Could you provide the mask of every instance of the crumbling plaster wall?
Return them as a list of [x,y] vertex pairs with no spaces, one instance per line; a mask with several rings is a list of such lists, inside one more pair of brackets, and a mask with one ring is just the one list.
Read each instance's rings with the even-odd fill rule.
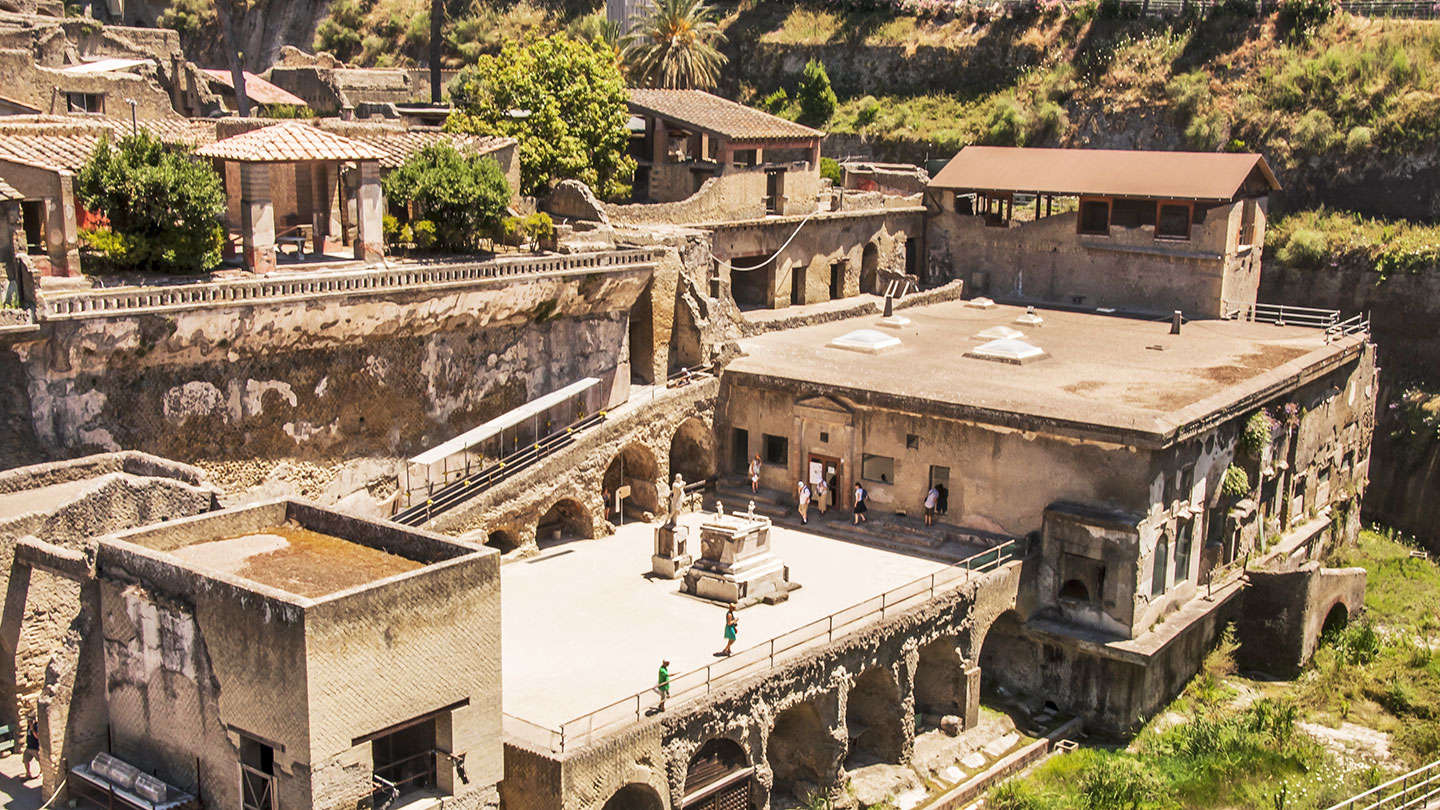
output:
[[1284,676],[1295,674],[1310,660],[1316,650],[1323,627],[1332,609],[1339,607],[1346,622],[1363,608],[1367,572],[1362,568],[1337,569],[1324,567],[1313,561],[1288,570],[1254,571],[1249,573],[1249,586],[1244,593],[1244,607],[1237,624],[1237,635],[1241,643],[1237,656],[1244,667]]
[[188,458],[329,457],[380,453],[402,455],[437,443],[530,400],[589,375],[604,378],[610,402],[624,398],[630,379],[626,349],[627,311],[650,277],[649,269],[580,273],[511,281],[500,279],[453,291],[341,296],[169,313],[85,317],[45,323],[41,335],[14,337],[8,347],[21,359],[38,444],[54,455],[131,448]]
[[1077,297],[1086,306],[1169,312],[1178,308],[1189,317],[1219,317],[1222,301],[1254,303],[1258,286],[1259,253],[1263,243],[1264,215],[1257,216],[1255,244],[1242,252],[1237,243],[1242,202],[1208,210],[1202,223],[1192,225],[1192,237],[1185,241],[1155,240],[1153,225],[1134,228],[1111,227],[1109,237],[1077,234],[1077,212],[1058,214],[1032,222],[1012,222],[1006,227],[988,227],[982,217],[954,213],[954,192],[942,191],[928,221],[926,261],[932,275],[965,279],[974,295],[1074,303]]
[[[846,705],[857,678],[878,667],[894,680],[900,697],[899,711],[888,719],[905,740],[898,761],[905,762],[913,745],[914,689],[920,647],[938,640],[953,639],[961,672],[957,674],[971,694],[953,713],[964,715],[967,728],[977,720],[980,671],[975,665],[986,630],[996,617],[1016,607],[1021,565],[1017,561],[975,578],[952,591],[737,684],[720,689],[699,700],[674,704],[670,711],[561,756],[522,752],[525,772],[547,783],[555,778],[539,765],[547,759],[557,764],[563,788],[556,798],[533,799],[518,806],[528,810],[600,810],[608,799],[627,784],[641,783],[657,787],[666,808],[680,808],[690,760],[708,740],[722,736],[741,745],[755,769],[750,800],[757,810],[770,809],[776,781],[769,759],[775,720],[781,713],[808,704],[820,717],[821,732],[801,750],[788,748],[803,760],[804,769],[821,775],[813,788],[834,798],[843,792],[846,779],[843,763],[850,752]],[[663,776],[664,786],[656,786],[657,770]],[[507,744],[507,760],[516,746]]]
[[609,464],[628,447],[653,456],[657,473],[656,491],[668,494],[671,479],[669,453],[674,436],[684,422],[695,417],[710,429],[719,380],[711,378],[664,392],[660,397],[613,416],[570,446],[469,501],[435,518],[425,528],[449,534],[474,535],[481,543],[490,532],[505,531],[522,547],[534,548],[537,522],[552,505],[567,499],[579,504],[586,512],[587,536],[600,537],[609,533],[602,496],[602,481]]

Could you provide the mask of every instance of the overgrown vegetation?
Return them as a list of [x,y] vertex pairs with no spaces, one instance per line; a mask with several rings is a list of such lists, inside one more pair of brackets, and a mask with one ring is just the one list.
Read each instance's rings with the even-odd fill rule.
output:
[[143,130],[114,143],[103,137],[78,175],[76,194],[85,207],[106,217],[109,225],[81,232],[81,239],[94,256],[86,269],[140,270],[176,274],[203,272],[214,269],[220,261],[224,235],[220,220],[226,204],[220,177],[209,165],[165,146]]
[[383,189],[388,200],[410,204],[421,221],[410,225],[411,239],[405,239],[398,223],[394,233],[397,242],[413,242],[422,249],[434,248],[447,251],[464,252],[473,250],[482,236],[494,237],[512,193],[503,174],[494,158],[461,153],[448,143],[436,143],[424,146],[382,179]]
[[[1433,594],[1440,592],[1440,568],[1430,560],[1411,556],[1412,545],[1388,532],[1365,530],[1356,545],[1341,548],[1326,564],[1365,567],[1368,572],[1364,618],[1327,630],[1309,667],[1294,681],[1251,680],[1236,674],[1234,634],[1227,632],[1179,698],[1123,751],[1087,749],[1053,758],[1024,778],[1004,783],[990,792],[986,805],[997,810],[1067,810],[1096,807],[1203,810],[1238,807],[1320,810],[1375,784],[1397,771],[1432,760],[1440,753],[1440,657],[1431,652],[1438,628]],[[1393,761],[1372,760],[1353,750],[1343,755],[1322,746],[1300,723],[1336,728],[1347,721],[1390,734]]]
[[1317,270],[1344,264],[1372,268],[1383,278],[1393,273],[1413,273],[1440,265],[1440,226],[1372,217],[1322,208],[1295,212],[1272,218],[1267,225],[1266,251],[1282,262],[1297,267]]
[[799,113],[798,120],[806,125],[819,128],[826,125],[834,115],[837,104],[837,98],[824,65],[820,60],[811,59],[806,64],[795,95]]

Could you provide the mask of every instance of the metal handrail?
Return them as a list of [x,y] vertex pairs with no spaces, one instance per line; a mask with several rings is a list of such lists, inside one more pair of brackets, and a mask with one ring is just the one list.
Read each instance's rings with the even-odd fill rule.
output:
[[[1347,800],[1331,806],[1328,810],[1421,810],[1440,797],[1440,759],[1361,793]],[[1369,804],[1358,804],[1369,799]]]
[[[708,694],[723,684],[733,682],[756,671],[774,668],[781,658],[818,644],[828,644],[876,616],[882,620],[889,614],[930,601],[936,594],[968,580],[972,574],[988,572],[1029,553],[1029,543],[1023,539],[1014,539],[821,618],[715,663],[671,676],[669,702],[696,694]],[[532,743],[548,744],[552,752],[563,752],[570,746],[588,744],[598,732],[620,723],[640,722],[647,710],[658,703],[657,689],[651,687],[568,721],[553,729],[509,715],[515,722],[511,729],[526,734]]]

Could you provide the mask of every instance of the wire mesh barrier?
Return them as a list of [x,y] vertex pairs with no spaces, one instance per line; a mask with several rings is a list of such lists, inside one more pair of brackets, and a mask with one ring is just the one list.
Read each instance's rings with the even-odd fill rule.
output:
[[578,254],[494,259],[485,261],[339,271],[316,271],[299,275],[268,278],[189,282],[152,286],[129,287],[113,290],[92,290],[44,295],[38,303],[42,321],[141,311],[152,312],[227,306],[252,302],[298,300],[314,298],[465,286],[491,279],[628,269],[656,262],[661,252],[646,248]]
[[[828,644],[860,628],[922,604],[970,579],[972,574],[989,572],[1008,562],[1025,556],[1030,551],[1026,539],[1012,540],[785,633],[699,669],[673,675],[670,680],[669,704],[706,694],[741,679],[776,667],[779,663]],[[588,745],[603,734],[620,726],[640,721],[659,706],[659,692],[652,687],[564,723],[553,729],[506,714],[504,732],[519,741],[557,753]]]
[[1440,803],[1440,759],[1332,806],[1329,810],[1423,810]]

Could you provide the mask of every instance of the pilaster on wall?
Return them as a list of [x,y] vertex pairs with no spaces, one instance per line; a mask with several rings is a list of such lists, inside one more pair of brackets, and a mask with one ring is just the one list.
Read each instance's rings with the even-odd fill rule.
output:
[[271,196],[269,165],[262,163],[241,163],[240,167],[241,189],[241,228],[245,267],[258,274],[269,273],[276,269],[276,239],[273,202]]
[[369,264],[375,264],[383,261],[383,245],[382,218],[384,211],[384,202],[380,184],[378,161],[361,161],[358,165],[357,208],[357,238],[355,246],[355,258]]

